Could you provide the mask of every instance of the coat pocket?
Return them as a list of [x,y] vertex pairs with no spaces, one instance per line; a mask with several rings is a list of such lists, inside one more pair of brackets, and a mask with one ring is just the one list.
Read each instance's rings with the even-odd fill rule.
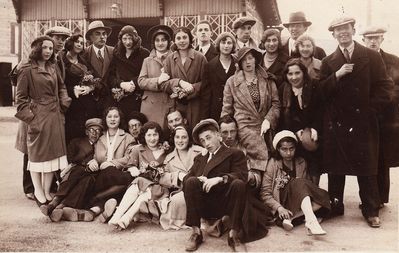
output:
[[28,124],[34,119],[35,115],[30,108],[27,107],[22,110],[18,111],[14,116],[18,119]]

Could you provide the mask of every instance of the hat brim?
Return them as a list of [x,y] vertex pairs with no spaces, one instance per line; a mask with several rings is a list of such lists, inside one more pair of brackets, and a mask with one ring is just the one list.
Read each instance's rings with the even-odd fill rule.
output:
[[329,31],[333,32],[334,28],[347,24],[355,24],[355,21],[349,20],[351,21],[345,21],[337,24],[331,25],[330,26],[328,29]]
[[308,21],[297,21],[295,22],[283,23],[283,26],[287,28],[290,26],[288,25],[295,24],[303,24],[308,27],[308,26],[312,25],[312,22]]
[[158,25],[153,27],[152,27],[148,30],[147,34],[147,38],[150,42],[153,38],[153,37],[160,33],[165,34],[166,34],[170,37],[171,41],[173,37],[173,31],[171,27],[164,25]]
[[106,31],[109,37],[110,33],[111,35],[112,29],[113,28],[105,26],[103,27],[98,27],[90,29],[86,32],[85,36],[86,40],[90,40],[90,38],[89,38],[92,32],[99,29],[103,29],[106,30]]
[[385,34],[385,32],[377,32],[379,33],[374,33],[362,34],[362,36],[367,37],[372,37],[381,36]]
[[245,47],[239,50],[247,50],[238,58],[237,56],[237,64],[238,62],[240,69],[241,67],[241,62],[245,55],[249,53],[250,51],[253,54],[256,60],[256,64],[260,64],[262,60],[263,55],[262,54],[262,53],[255,49],[253,48]]
[[[251,28],[254,24],[255,26],[256,20],[247,20],[241,23],[242,22],[240,22],[236,24],[233,25],[233,29],[237,29],[247,24],[247,25],[251,25]],[[240,23],[242,24],[239,24]]]

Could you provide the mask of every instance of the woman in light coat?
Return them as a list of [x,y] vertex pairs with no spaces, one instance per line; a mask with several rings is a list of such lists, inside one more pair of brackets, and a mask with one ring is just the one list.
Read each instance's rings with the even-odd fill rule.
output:
[[200,121],[201,101],[199,96],[202,85],[202,77],[207,61],[204,55],[196,51],[192,48],[193,36],[188,28],[184,27],[180,27],[175,30],[173,39],[176,46],[177,50],[167,57],[164,64],[165,72],[170,76],[169,80],[165,82],[165,90],[175,98],[175,104],[176,108],[184,113],[187,117],[188,125],[192,128]]
[[138,80],[139,87],[144,91],[143,97],[142,97],[141,112],[149,119],[147,120],[156,122],[165,128],[164,121],[165,116],[168,111],[174,104],[168,93],[165,92],[163,83],[171,78],[164,71],[163,65],[166,57],[172,53],[169,49],[171,44],[171,39],[173,35],[173,31],[170,27],[163,25],[159,25],[151,28],[148,33],[148,38],[152,43],[153,48],[149,56],[144,60]]
[[299,36],[295,43],[296,51],[299,52],[301,62],[306,66],[308,71],[308,75],[313,79],[318,80],[320,79],[321,60],[318,59],[314,57],[314,53],[316,46],[314,39],[308,35],[304,34],[300,36]]
[[247,48],[243,48],[239,50],[237,59],[240,69],[236,74],[228,79],[224,91],[223,106],[221,116],[230,115],[236,119],[238,127],[238,135],[241,146],[245,148],[251,171],[256,171],[258,175],[265,170],[271,147],[270,143],[272,139],[273,133],[277,127],[278,120],[280,113],[280,105],[277,88],[273,79],[271,79],[263,68],[259,66],[263,55],[255,49]]
[[32,50],[29,56],[29,62],[25,64],[19,70],[17,84],[16,102],[17,106],[17,113],[15,116],[27,124],[27,151],[29,159],[28,166],[34,187],[34,194],[36,201],[42,212],[47,216],[45,203],[51,200],[50,189],[53,178],[53,172],[67,167],[66,149],[64,125],[65,119],[64,114],[72,101],[68,95],[63,81],[56,69],[54,49],[54,42],[49,36],[43,36],[35,39],[31,45]]

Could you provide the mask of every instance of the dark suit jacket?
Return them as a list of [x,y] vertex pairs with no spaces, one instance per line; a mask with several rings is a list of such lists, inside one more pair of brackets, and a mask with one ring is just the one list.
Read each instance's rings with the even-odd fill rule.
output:
[[232,148],[228,148],[222,144],[222,145],[214,157],[208,162],[207,161],[210,154],[203,155],[199,155],[194,158],[194,163],[189,172],[184,179],[185,180],[191,177],[195,177],[204,176],[208,178],[221,177],[227,174],[228,180],[227,184],[231,183],[235,179],[240,179],[247,183],[248,172],[246,158],[243,152],[237,149]]
[[67,148],[67,158],[69,163],[74,163],[79,165],[86,166],[87,162],[93,159],[94,153],[94,148],[91,144],[87,136],[84,137],[72,139]]
[[323,164],[328,173],[343,175],[372,176],[377,174],[378,150],[379,141],[378,122],[377,116],[390,101],[390,94],[392,86],[392,82],[388,76],[381,57],[378,52],[369,49],[355,42],[355,47],[350,61],[354,64],[353,72],[337,80],[335,74],[346,61],[339,47],[335,52],[322,60],[320,84],[321,91],[325,106],[323,125],[324,142],[323,147]]
[[[205,56],[208,62],[212,60],[214,58],[219,55],[219,54],[216,49],[214,45],[211,43],[210,47],[206,53]],[[197,51],[199,51],[199,46],[198,46],[194,49]]]
[[[280,51],[276,59],[272,65],[267,69],[267,72],[272,74],[274,75],[276,79],[275,83],[276,83],[277,88],[279,88],[283,81],[283,72],[285,65],[289,59],[288,55],[286,54],[282,51]],[[261,66],[264,67],[266,70],[266,67],[264,66],[264,62],[262,59]],[[263,56],[263,58],[265,54],[264,52]]]
[[[326,57],[326,53],[325,53],[324,49],[320,48],[321,47],[316,46],[313,56],[318,59],[321,60]],[[287,43],[283,45],[282,50],[288,57],[289,55],[289,44],[287,39]],[[289,57],[291,58],[296,58],[300,57],[300,56],[299,52],[296,52]]]
[[203,82],[203,87],[201,90],[201,102],[202,108],[201,112],[202,114],[201,119],[209,118],[213,118],[217,121],[219,120],[223,104],[223,95],[224,87],[228,78],[234,74],[236,69],[235,66],[235,62],[233,57],[231,57],[231,63],[227,73],[225,71],[222,65],[219,60],[219,57],[216,57],[206,64],[204,74]]

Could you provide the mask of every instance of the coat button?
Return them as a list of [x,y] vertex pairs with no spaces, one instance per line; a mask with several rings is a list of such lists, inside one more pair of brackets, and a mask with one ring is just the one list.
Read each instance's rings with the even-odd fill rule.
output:
[[357,112],[355,113],[360,113],[360,109],[358,108],[357,107],[355,111]]

